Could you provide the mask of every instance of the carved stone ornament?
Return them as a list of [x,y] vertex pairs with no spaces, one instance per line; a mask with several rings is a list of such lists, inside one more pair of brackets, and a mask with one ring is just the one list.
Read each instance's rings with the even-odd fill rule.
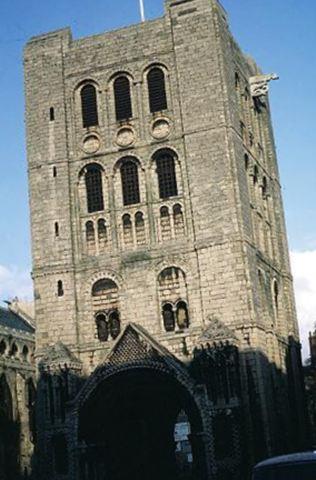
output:
[[135,140],[135,134],[132,128],[127,127],[123,127],[117,132],[116,141],[117,145],[121,147],[127,147],[133,144]]
[[268,92],[269,88],[269,82],[272,80],[277,80],[279,79],[278,75],[274,74],[270,74],[266,75],[262,75],[254,76],[249,79],[252,98],[253,97],[265,96]]
[[167,137],[169,135],[170,131],[170,126],[169,122],[165,119],[158,119],[153,123],[152,128],[152,136],[157,139],[163,139]]
[[90,154],[96,153],[99,150],[100,146],[100,142],[99,138],[95,135],[90,135],[86,137],[83,142],[83,149],[85,153]]

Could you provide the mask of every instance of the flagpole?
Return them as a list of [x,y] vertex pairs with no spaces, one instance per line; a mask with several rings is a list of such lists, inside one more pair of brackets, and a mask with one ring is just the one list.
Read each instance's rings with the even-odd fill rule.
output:
[[145,18],[144,5],[143,0],[139,0],[140,7],[141,21],[144,22],[145,22]]

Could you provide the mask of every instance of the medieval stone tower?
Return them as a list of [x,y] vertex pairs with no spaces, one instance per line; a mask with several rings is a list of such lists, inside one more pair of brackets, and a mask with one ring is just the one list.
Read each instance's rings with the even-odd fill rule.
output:
[[252,59],[243,54],[229,32],[226,14],[217,0],[166,0],[163,18],[96,36],[73,41],[69,28],[30,39],[25,51],[26,114],[36,319],[37,360],[39,365],[36,464],[40,479],[132,479],[188,478],[210,479],[243,478],[258,458],[299,448],[304,440],[298,334],[278,173],[266,86],[274,76],[263,75]]

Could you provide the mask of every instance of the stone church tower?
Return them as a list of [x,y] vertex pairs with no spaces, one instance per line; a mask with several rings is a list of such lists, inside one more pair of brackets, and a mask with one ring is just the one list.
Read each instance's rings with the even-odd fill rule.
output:
[[217,0],[165,0],[165,16],[153,21],[75,41],[67,28],[31,39],[25,49],[26,114],[34,280],[37,332],[38,389],[36,467],[41,479],[210,479],[245,478],[252,464],[263,457],[302,448],[305,434],[297,326],[280,187],[267,92],[271,76],[263,75],[253,60],[243,54],[229,31],[226,14]]

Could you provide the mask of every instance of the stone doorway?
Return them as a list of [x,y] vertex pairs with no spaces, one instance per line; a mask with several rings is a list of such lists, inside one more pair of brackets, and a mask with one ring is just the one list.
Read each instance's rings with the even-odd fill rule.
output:
[[103,380],[93,391],[81,407],[79,414],[79,443],[80,447],[79,462],[80,480],[192,480],[205,478],[203,453],[205,449],[203,444],[202,425],[198,407],[189,391],[169,373],[153,368],[132,367],[116,373]]

